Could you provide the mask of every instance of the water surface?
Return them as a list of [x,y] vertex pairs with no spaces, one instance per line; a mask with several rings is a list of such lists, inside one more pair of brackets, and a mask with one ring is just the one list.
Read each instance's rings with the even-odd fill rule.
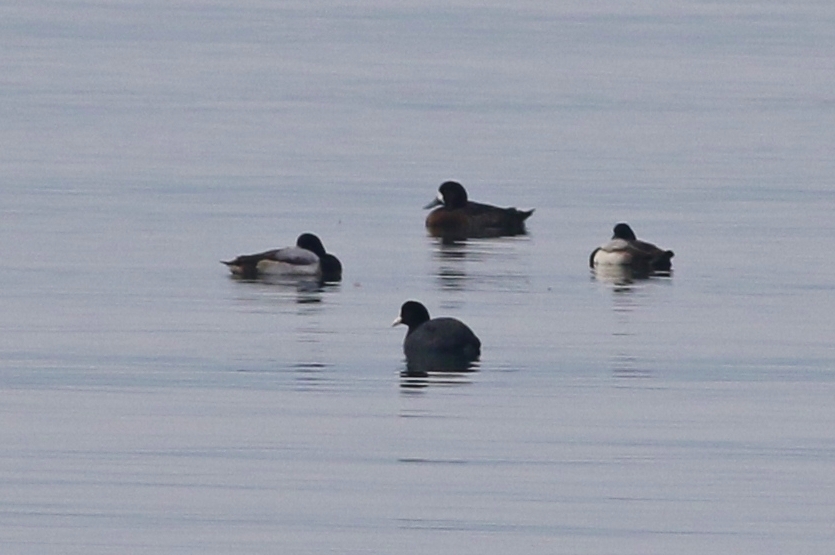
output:
[[[826,255],[833,232],[833,8],[821,3],[728,2],[519,4],[512,9],[496,4],[251,2],[10,3],[0,19],[0,251],[0,525],[3,553],[413,553],[581,553],[830,552],[835,518],[835,351],[832,344],[833,268]],[[421,300],[433,314],[464,319],[483,340],[478,372],[403,380],[402,329],[388,326],[406,299]],[[445,245],[425,234],[422,208],[444,179],[460,180],[475,200],[534,209],[527,236]],[[315,231],[346,266],[342,283],[320,289],[232,280],[220,259],[292,244],[303,231]],[[628,221],[639,236],[676,251],[673,276],[620,285],[594,279],[586,262],[617,221]]]

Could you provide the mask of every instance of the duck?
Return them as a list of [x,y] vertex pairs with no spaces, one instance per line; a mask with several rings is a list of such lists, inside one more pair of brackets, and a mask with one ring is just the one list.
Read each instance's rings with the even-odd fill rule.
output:
[[234,260],[220,261],[229,268],[233,276],[250,280],[268,276],[289,276],[315,278],[325,282],[336,282],[341,280],[342,272],[341,262],[333,255],[326,252],[322,242],[319,237],[311,233],[303,233],[298,238],[295,246],[271,250],[255,254],[237,256]]
[[629,225],[622,222],[614,226],[612,239],[607,243],[595,249],[589,257],[589,264],[592,269],[604,265],[628,266],[637,274],[650,274],[656,272],[671,272],[671,260],[675,253],[671,250],[664,250],[651,243],[639,240]]
[[469,327],[458,319],[447,317],[430,318],[429,312],[423,304],[412,299],[402,304],[399,315],[391,325],[405,324],[408,328],[403,346],[407,361],[412,366],[416,365],[429,370],[461,370],[466,368],[469,363],[478,359],[481,352],[481,341]]
[[440,185],[437,197],[423,208],[426,209],[437,208],[429,213],[426,219],[426,227],[432,236],[448,238],[483,238],[520,235],[526,233],[525,220],[531,216],[535,209],[525,211],[514,208],[505,208],[469,201],[466,189],[457,181],[446,181]]

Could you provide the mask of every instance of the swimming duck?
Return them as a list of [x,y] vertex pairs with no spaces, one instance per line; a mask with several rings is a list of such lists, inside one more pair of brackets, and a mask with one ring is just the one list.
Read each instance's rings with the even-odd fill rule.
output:
[[661,249],[654,244],[638,240],[629,225],[625,223],[618,223],[613,230],[613,237],[609,242],[594,250],[590,255],[589,264],[591,268],[602,265],[615,265],[628,266],[638,273],[667,272],[671,271],[671,259],[674,255],[673,251]]
[[233,275],[245,279],[254,279],[267,276],[291,276],[317,278],[324,282],[341,281],[342,267],[340,261],[334,256],[326,252],[321,241],[316,235],[309,233],[304,233],[297,238],[296,246],[271,250],[255,254],[239,256],[233,260],[221,262],[229,267]]
[[449,368],[445,367],[437,369],[456,369],[463,364],[476,360],[480,355],[481,342],[468,326],[455,318],[445,317],[430,319],[429,312],[422,303],[415,301],[407,301],[401,307],[400,314],[391,325],[405,324],[408,328],[403,347],[408,362],[418,361],[423,362],[428,360],[439,361],[445,359],[452,363]]
[[432,235],[438,237],[465,238],[481,238],[519,235],[526,232],[524,222],[535,210],[521,211],[514,208],[503,208],[469,201],[466,190],[459,182],[447,181],[440,185],[437,198],[423,208],[428,209],[440,206],[429,214],[426,219],[426,226]]

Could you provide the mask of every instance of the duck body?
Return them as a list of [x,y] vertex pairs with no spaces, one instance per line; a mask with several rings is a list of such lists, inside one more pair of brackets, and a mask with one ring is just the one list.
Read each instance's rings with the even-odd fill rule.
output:
[[319,279],[323,281],[340,281],[342,270],[340,261],[334,256],[326,252],[319,238],[312,234],[306,233],[299,236],[296,246],[270,250],[259,253],[239,256],[229,261],[222,261],[230,270],[235,277],[251,280],[274,276],[281,276]]
[[409,327],[403,345],[408,364],[421,366],[432,365],[426,370],[463,370],[480,356],[481,342],[468,326],[456,318],[444,317],[430,319],[427,309],[418,301],[408,301],[402,305],[399,317],[391,325],[405,324]]
[[464,358],[474,360],[480,356],[481,342],[471,329],[462,322],[454,318],[448,317],[441,317],[429,320],[408,333],[404,341],[404,353],[409,359],[430,352],[440,354],[460,355]]
[[590,255],[589,264],[591,268],[609,265],[628,266],[638,273],[671,272],[671,260],[674,255],[672,250],[664,250],[651,243],[643,241],[637,239],[634,233],[626,223],[618,223],[614,229],[614,235],[610,241],[594,250]]
[[461,184],[453,181],[447,181],[440,186],[437,198],[424,207],[428,209],[438,207],[426,217],[426,227],[433,236],[460,238],[482,238],[519,235],[526,233],[525,221],[535,210],[522,211],[515,208],[502,208],[468,200],[467,192]]

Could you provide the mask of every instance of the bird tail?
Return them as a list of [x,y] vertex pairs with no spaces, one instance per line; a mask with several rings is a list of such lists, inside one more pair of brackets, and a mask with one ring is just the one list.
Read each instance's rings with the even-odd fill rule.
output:
[[668,250],[663,252],[657,257],[652,261],[652,266],[653,270],[658,271],[667,271],[671,270],[671,260],[674,256],[674,251]]

